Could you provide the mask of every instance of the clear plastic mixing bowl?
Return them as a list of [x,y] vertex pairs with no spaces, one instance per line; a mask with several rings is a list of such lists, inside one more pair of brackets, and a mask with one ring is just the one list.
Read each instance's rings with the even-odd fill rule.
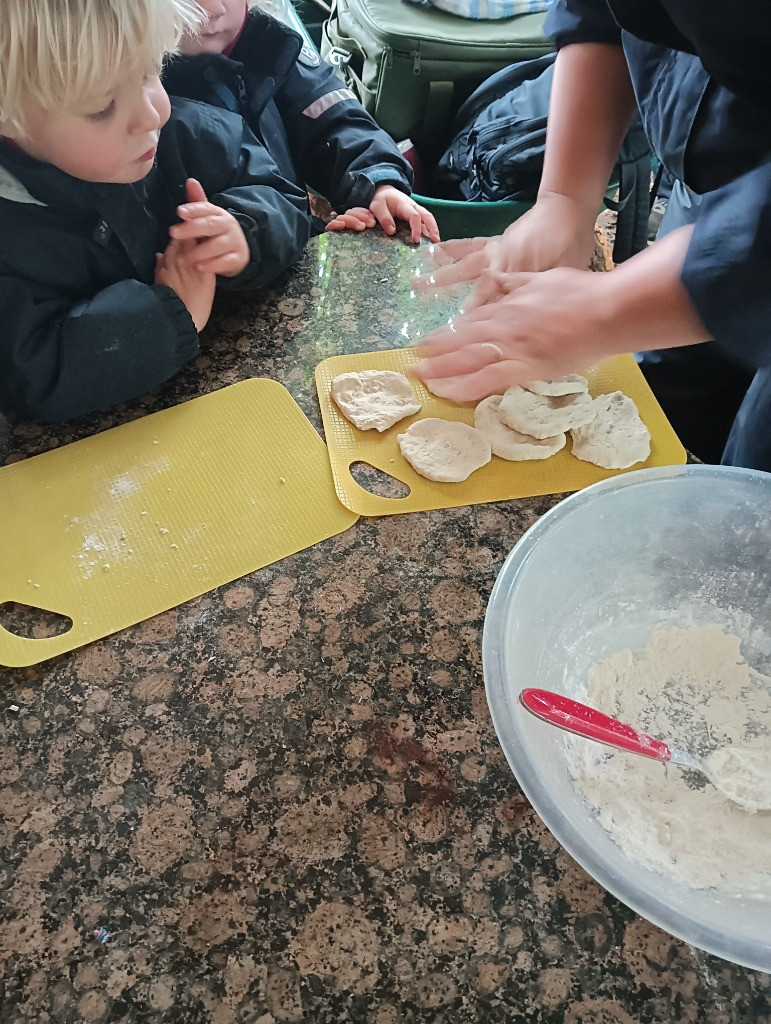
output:
[[483,650],[487,698],[501,746],[526,796],[559,842],[598,882],[635,911],[672,934],[711,953],[752,968],[771,972],[771,899],[694,888],[649,870],[628,857],[610,838],[576,788],[565,763],[565,734],[533,717],[517,703],[520,690],[531,685],[578,697],[591,664],[626,647],[640,654],[654,628],[719,623],[741,637],[744,657],[759,671],[771,675],[771,474],[708,465],[643,470],[614,477],[567,498],[539,520],[523,537],[506,559],[491,595],[485,620]]

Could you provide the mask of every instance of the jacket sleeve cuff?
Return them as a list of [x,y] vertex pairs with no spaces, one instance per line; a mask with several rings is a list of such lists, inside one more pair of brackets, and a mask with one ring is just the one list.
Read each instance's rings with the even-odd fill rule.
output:
[[599,43],[621,45],[621,30],[613,17],[605,0],[556,0],[547,15],[544,26],[545,35],[553,39],[557,49],[567,45],[578,43]]
[[412,173],[403,172],[394,165],[383,164],[361,171],[346,174],[335,194],[330,200],[338,213],[354,207],[369,207],[377,187],[386,184],[391,185],[408,195],[412,193]]
[[179,360],[178,365],[188,361],[198,354],[199,348],[199,336],[192,318],[187,308],[177,294],[171,288],[161,285],[155,285],[152,289],[161,304],[163,312],[177,340],[176,349],[176,354]]
[[771,176],[771,160],[703,197],[682,272],[682,281],[698,313],[715,340],[715,344],[733,357],[754,368],[771,365]]

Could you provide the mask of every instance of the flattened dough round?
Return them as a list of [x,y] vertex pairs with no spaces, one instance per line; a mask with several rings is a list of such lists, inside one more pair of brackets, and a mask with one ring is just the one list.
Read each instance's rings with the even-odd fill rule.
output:
[[475,471],[489,462],[492,454],[489,442],[478,430],[464,423],[433,418],[426,418],[415,422],[402,434],[397,435],[397,441],[403,456],[419,474],[430,480],[440,482],[460,482],[466,479]]
[[650,432],[640,418],[635,402],[619,391],[594,398],[595,414],[590,423],[572,430],[572,454],[578,458],[607,469],[623,469],[648,458],[650,454]]
[[474,425],[487,439],[490,444],[493,454],[510,461],[520,461],[546,459],[563,448],[566,443],[566,436],[564,432],[548,438],[539,439],[523,434],[505,424],[500,416],[499,408],[502,400],[500,396],[490,396],[477,405],[474,416]]
[[570,394],[565,396],[553,397],[537,395],[518,386],[513,386],[506,391],[500,403],[500,415],[504,423],[521,433],[540,439],[548,438],[588,423],[595,414],[592,399],[588,393]]
[[344,416],[360,430],[376,429],[381,432],[389,428],[402,419],[419,411],[421,406],[408,379],[402,374],[393,370],[372,370],[343,373],[334,378],[331,384],[331,395]]
[[586,378],[577,374],[568,374],[548,381],[542,380],[533,380],[526,386],[527,390],[542,396],[557,397],[572,394],[578,394],[588,392],[588,382]]

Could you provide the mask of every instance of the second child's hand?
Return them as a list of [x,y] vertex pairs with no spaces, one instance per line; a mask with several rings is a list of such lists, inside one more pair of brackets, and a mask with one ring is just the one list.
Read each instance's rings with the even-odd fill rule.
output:
[[226,277],[236,277],[248,266],[251,256],[247,241],[241,226],[232,214],[209,201],[203,188],[196,179],[191,178],[186,181],[187,202],[176,209],[181,221],[168,230],[173,240],[195,243],[184,251],[184,261],[196,269]]

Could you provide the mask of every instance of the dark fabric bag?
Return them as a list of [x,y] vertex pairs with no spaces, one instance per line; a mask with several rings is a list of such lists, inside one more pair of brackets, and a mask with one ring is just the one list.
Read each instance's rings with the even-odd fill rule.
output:
[[[459,109],[453,124],[453,139],[438,163],[435,177],[437,186],[445,198],[479,202],[493,202],[505,200],[535,201],[541,177],[546,138],[546,127],[554,68],[555,54],[511,65],[488,78]],[[606,199],[606,205],[619,211],[613,261],[622,262],[645,247],[651,202],[651,156],[648,143],[638,119],[630,128],[623,142],[612,180],[618,187],[619,200]]]

